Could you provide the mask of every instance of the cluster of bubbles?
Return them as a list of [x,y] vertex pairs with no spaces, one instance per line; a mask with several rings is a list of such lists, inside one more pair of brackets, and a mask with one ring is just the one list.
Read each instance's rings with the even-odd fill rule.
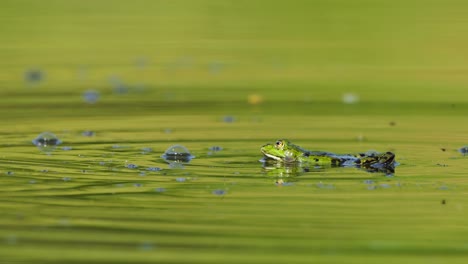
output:
[[[195,156],[191,154],[187,148],[181,145],[173,145],[167,149],[161,157],[167,162],[169,163],[171,168],[176,168],[183,167],[183,164],[189,163]],[[50,132],[42,132],[31,142],[42,151],[49,154],[62,142],[56,135]],[[224,196],[228,191],[221,189],[214,189],[211,194],[218,196]],[[131,163],[126,163],[125,166],[128,169],[139,169],[138,165]],[[181,183],[190,180],[190,178],[184,177],[178,177],[174,180]],[[158,167],[148,167],[146,171],[157,172],[163,170]],[[208,149],[214,152],[221,151],[223,148],[219,146],[213,146]],[[91,131],[85,131],[81,135],[88,137],[96,135]],[[143,153],[148,153],[154,151],[150,148],[143,148]],[[167,190],[160,187],[155,189],[155,192],[164,192]],[[62,180],[66,182],[73,180],[69,177],[63,177]],[[133,187],[142,187],[142,183],[135,183]],[[145,176],[144,170],[139,176]],[[7,175],[13,175],[13,172],[8,172]],[[106,163],[102,162],[99,164],[103,165]],[[118,187],[122,187],[123,186],[118,185]]]
[[[186,164],[190,162],[195,156],[191,154],[187,148],[181,145],[176,144],[172,146],[167,149],[161,157],[170,164]],[[55,150],[58,145],[63,142],[54,134],[50,132],[44,132],[39,134],[36,138],[31,141],[36,146],[42,151],[49,154],[54,150]],[[87,137],[91,137],[95,135],[95,132],[91,131],[85,131],[81,134]],[[130,169],[134,169],[138,168],[138,165],[132,164],[131,163],[124,165]],[[211,147],[212,152],[220,151],[222,148],[218,146]],[[142,150],[144,154],[154,151],[150,148],[143,148]],[[161,169],[155,167],[151,167],[147,169],[151,171],[157,171]],[[71,146],[66,149],[71,151]]]

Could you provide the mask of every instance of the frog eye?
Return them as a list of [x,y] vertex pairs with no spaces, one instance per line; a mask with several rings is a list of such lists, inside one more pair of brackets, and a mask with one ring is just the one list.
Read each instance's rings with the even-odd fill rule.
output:
[[281,149],[283,147],[284,143],[280,140],[277,140],[275,144],[277,149]]

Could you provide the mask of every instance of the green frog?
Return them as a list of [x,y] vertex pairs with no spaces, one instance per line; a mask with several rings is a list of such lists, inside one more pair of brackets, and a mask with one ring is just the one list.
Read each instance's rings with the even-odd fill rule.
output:
[[281,139],[272,144],[267,144],[261,147],[261,151],[264,155],[266,162],[270,161],[274,161],[286,164],[304,163],[321,166],[330,166],[359,167],[367,169],[369,171],[380,171],[393,172],[395,164],[395,154],[391,152],[377,153],[363,153],[355,155],[339,155],[328,152],[318,151],[310,151],[302,148],[285,139]]

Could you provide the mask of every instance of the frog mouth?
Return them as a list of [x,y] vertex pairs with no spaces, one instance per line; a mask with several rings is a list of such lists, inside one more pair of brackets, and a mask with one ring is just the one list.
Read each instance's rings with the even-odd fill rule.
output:
[[283,160],[281,159],[283,158],[279,157],[266,153],[263,149],[261,150],[264,155],[265,156],[272,159],[279,161]]

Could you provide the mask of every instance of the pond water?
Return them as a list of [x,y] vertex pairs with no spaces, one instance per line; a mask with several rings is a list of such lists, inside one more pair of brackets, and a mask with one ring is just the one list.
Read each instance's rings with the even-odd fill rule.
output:
[[[228,111],[221,106],[190,115],[180,114],[193,110],[190,104],[164,102],[160,112],[135,109],[135,98],[114,106],[96,103],[91,106],[77,103],[67,106],[52,102],[45,108],[30,104],[8,110],[7,125],[2,127],[0,178],[2,189],[0,196],[2,246],[0,252],[4,260],[23,262],[71,263],[78,262],[125,263],[131,262],[212,263],[222,261],[228,263],[272,263],[276,262],[307,263],[311,261],[359,263],[384,260],[391,262],[409,258],[415,263],[436,263],[449,260],[462,262],[468,247],[466,222],[468,181],[466,177],[467,158],[457,150],[464,144],[464,116],[450,115],[428,116],[419,114],[405,115],[366,114],[373,107],[362,105],[345,105],[341,114],[330,114],[338,104],[323,108],[323,114],[309,115],[303,113],[301,104],[288,110],[290,114],[278,113],[268,104],[251,106],[247,100],[233,105]],[[302,168],[298,166],[263,166],[260,147],[284,136],[304,148],[342,153],[353,153],[371,150],[395,152],[399,163],[394,174],[371,173],[355,168]],[[173,145],[183,145],[193,158],[180,163],[167,163],[164,158],[165,151],[184,152],[183,148]],[[54,148],[44,149],[36,145],[39,134],[47,136]],[[25,94],[12,97],[21,106]],[[119,114],[111,117],[111,106]]]
[[[317,263],[467,263],[468,248],[468,158],[464,146],[468,145],[468,100],[467,36],[466,1],[389,1],[347,0],[243,1],[185,0],[169,1],[137,0],[61,1],[2,1],[0,16],[0,263]],[[371,173],[357,168],[282,166],[264,166],[260,147],[283,137],[306,149],[344,154],[393,151],[399,164],[393,174]]]

